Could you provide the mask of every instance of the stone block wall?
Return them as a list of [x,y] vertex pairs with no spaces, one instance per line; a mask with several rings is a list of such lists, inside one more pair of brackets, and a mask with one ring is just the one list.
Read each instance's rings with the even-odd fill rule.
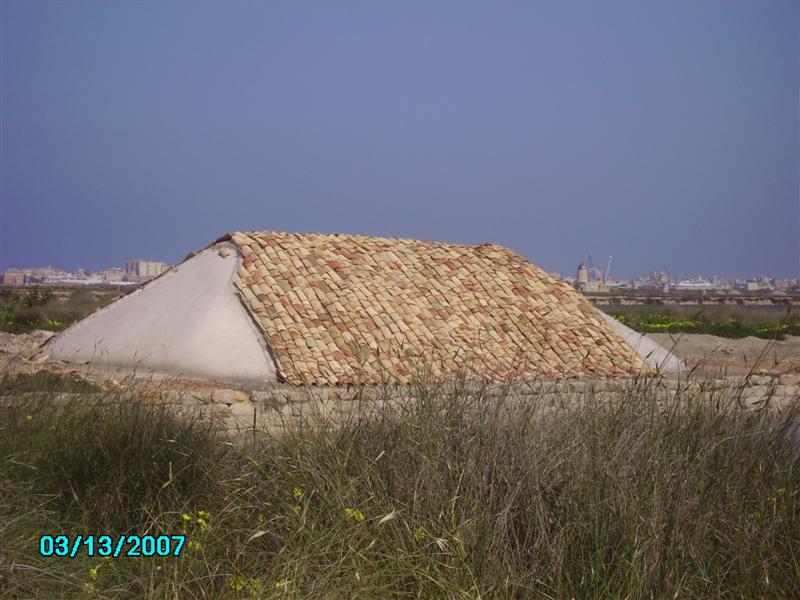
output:
[[[333,427],[353,418],[369,416],[384,409],[400,409],[416,401],[417,390],[407,387],[310,387],[304,388],[275,384],[269,389],[257,391],[227,388],[170,389],[163,386],[142,384],[129,387],[115,383],[105,388],[110,392],[127,389],[131,399],[173,408],[176,412],[209,420],[220,430],[234,435],[253,433],[279,434],[288,428],[303,427]],[[505,406],[534,403],[543,408],[564,404],[591,393],[596,400],[615,401],[632,394],[640,397],[644,388],[658,400],[677,396],[712,401],[718,398],[732,398],[753,409],[768,407],[776,411],[800,406],[800,373],[776,376],[758,375],[717,379],[651,379],[640,382],[637,390],[629,379],[574,380],[548,381],[502,386],[464,388],[460,389],[431,386],[423,391],[432,395],[471,394],[477,405],[485,402],[493,406],[502,401]],[[101,400],[105,398],[126,400],[126,396],[115,393],[62,393],[58,398],[85,400],[91,397]]]
[[[328,427],[340,424],[350,418],[367,415],[388,407],[395,408],[412,401],[415,391],[409,387],[382,388],[310,387],[304,388],[276,385],[268,390],[250,391],[218,388],[183,392],[160,391],[160,401],[212,420],[222,429],[231,433],[263,432],[278,433],[288,428],[300,426]],[[669,379],[649,380],[643,384],[658,398],[666,399],[681,393],[709,400],[720,397],[735,397],[748,407],[759,408],[769,402],[770,408],[781,409],[793,405],[800,397],[800,374],[777,376],[758,376],[703,380]],[[482,401],[502,400],[514,403],[534,402],[545,406],[564,402],[592,392],[599,398],[613,400],[631,393],[631,382],[627,380],[566,380],[468,389],[466,393],[481,394]],[[453,390],[441,389],[432,393],[448,394]]]

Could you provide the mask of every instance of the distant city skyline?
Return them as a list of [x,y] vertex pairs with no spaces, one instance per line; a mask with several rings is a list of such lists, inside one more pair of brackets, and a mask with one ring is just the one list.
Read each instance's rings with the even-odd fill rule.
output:
[[[703,280],[710,281],[719,279],[730,282],[767,278],[771,280],[778,279],[786,279],[800,281],[800,277],[795,277],[791,275],[780,275],[752,274],[744,276],[730,276],[723,273],[704,274],[680,273],[673,271],[656,269],[626,276],[618,275],[612,271],[609,275],[609,281],[631,281],[644,279],[656,275],[666,274],[673,281],[684,280]],[[135,267],[131,268],[131,263],[145,263],[156,265],[174,266],[183,261],[172,263],[155,259],[127,259],[118,265],[110,264],[101,268],[88,268],[84,265],[80,265],[67,267],[54,263],[39,265],[12,265],[0,270],[0,276],[5,270],[38,271],[50,269],[65,273],[74,273],[82,271],[89,273],[100,273],[117,270],[125,272],[132,272]],[[586,262],[581,260],[572,272],[565,272],[547,271],[568,280],[575,280],[578,267]],[[593,279],[602,279],[603,269],[596,268],[597,273],[589,277]]]
[[729,277],[800,277],[800,4],[793,2],[350,3],[230,2],[179,3],[5,2],[0,12],[0,269],[49,264],[100,270],[140,255],[174,264],[227,232],[238,230],[347,233],[462,243],[493,242],[512,248],[547,271],[571,276],[590,252],[599,265],[614,255],[613,274],[628,278],[650,272],[724,274]]
[[[748,273],[735,275],[723,272],[705,273],[696,270],[692,271],[681,272],[675,269],[663,268],[645,268],[642,272],[618,274],[614,268],[611,272],[612,279],[632,279],[649,275],[658,272],[666,272],[671,276],[683,278],[698,278],[709,279],[715,277],[723,277],[729,280],[755,278],[764,276],[772,278],[800,278],[800,273],[782,273],[776,272]],[[47,267],[57,268],[65,272],[72,272],[82,269],[89,271],[98,272],[125,264],[131,258],[126,258],[117,263],[94,259],[85,264],[70,264],[65,266],[56,260],[36,265],[32,264],[8,264],[0,265],[0,272],[9,269],[33,269]],[[546,268],[531,257],[526,257],[537,266],[551,273],[556,273],[564,277],[574,277],[578,266],[582,263],[587,264],[586,259],[578,260],[572,270],[558,271]],[[183,253],[180,259],[173,261],[150,256],[141,260],[160,262],[174,265],[180,263],[187,254],[201,250],[203,248],[196,248]],[[139,255],[145,256],[147,253],[140,253]]]

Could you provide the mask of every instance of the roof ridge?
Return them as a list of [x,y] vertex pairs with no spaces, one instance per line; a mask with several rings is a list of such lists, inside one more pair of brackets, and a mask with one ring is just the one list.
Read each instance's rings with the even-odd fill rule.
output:
[[279,230],[236,230],[222,236],[214,242],[227,241],[235,235],[257,236],[261,237],[270,236],[289,236],[297,238],[308,238],[312,237],[323,238],[360,239],[374,241],[403,242],[419,244],[442,245],[449,247],[460,247],[469,248],[492,247],[515,251],[508,247],[494,242],[480,242],[472,243],[450,242],[439,240],[429,240],[407,237],[379,236],[375,235],[333,232],[291,232]]

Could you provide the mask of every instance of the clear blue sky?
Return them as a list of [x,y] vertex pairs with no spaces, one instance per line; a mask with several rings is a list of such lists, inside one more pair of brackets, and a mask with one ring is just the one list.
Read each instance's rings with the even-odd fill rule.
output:
[[624,277],[653,270],[738,276],[800,274],[799,10],[797,2],[328,3],[3,2],[2,12],[2,172],[0,176],[0,268],[45,265],[98,269],[138,256],[175,262],[231,230],[273,229],[300,232],[342,232],[474,243],[491,241],[512,247],[545,269],[570,275],[588,252],[602,265],[614,254],[613,273]]

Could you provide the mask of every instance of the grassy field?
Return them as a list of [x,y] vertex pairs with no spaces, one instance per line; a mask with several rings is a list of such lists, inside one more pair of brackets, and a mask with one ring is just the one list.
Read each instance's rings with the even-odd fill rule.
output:
[[[683,392],[673,401],[655,403],[648,381],[633,382],[626,400],[611,403],[598,394],[548,405],[489,402],[457,385],[421,386],[404,409],[352,421],[334,431],[292,431],[281,437],[233,440],[217,436],[205,422],[180,419],[164,408],[137,401],[135,388],[96,399],[55,400],[54,392],[77,384],[54,378],[0,384],[0,596],[11,598],[538,598],[547,599],[800,598],[800,456],[797,410],[783,414],[742,409],[733,397],[704,399]],[[185,534],[190,541],[178,558],[41,558],[37,553],[40,534]]]
[[717,307],[683,306],[678,305],[654,308],[638,306],[604,306],[600,308],[634,330],[647,333],[658,333],[675,332],[708,334],[731,338],[739,338],[751,336],[767,339],[783,339],[787,335],[800,335],[800,312],[759,310],[751,308],[721,306]]
[[119,291],[114,288],[65,288],[32,287],[16,289],[0,289],[0,330],[12,333],[26,333],[38,329],[57,331],[84,317],[117,296],[129,292],[129,288]]

